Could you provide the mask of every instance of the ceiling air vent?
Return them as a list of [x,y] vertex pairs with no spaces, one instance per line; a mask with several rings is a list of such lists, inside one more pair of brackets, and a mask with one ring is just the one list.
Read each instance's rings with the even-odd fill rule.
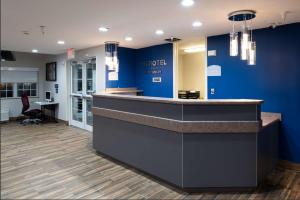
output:
[[173,37],[166,39],[165,40],[165,41],[173,43],[176,42],[180,41],[181,39]]
[[7,51],[3,50],[5,51],[1,51],[1,61],[16,61],[15,57],[11,51]]

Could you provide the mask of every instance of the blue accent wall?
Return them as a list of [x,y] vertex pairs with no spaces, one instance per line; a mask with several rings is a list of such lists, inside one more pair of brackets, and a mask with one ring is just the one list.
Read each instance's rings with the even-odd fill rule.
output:
[[135,67],[135,50],[133,49],[120,47],[118,48],[119,68],[119,80],[117,81],[109,81],[108,78],[108,70],[106,70],[106,87],[109,88],[123,88],[136,87]]
[[[229,35],[212,36],[208,38],[208,50],[217,50],[217,57],[208,57],[208,65],[218,65],[222,66],[222,77],[208,77],[208,96],[210,99],[229,98],[249,98],[262,99],[265,101],[262,107],[262,111],[271,112],[278,112],[283,114],[282,131],[280,137],[280,155],[282,159],[300,163],[300,23],[296,23],[278,27],[275,29],[270,28],[255,30],[252,35],[257,44],[257,62],[256,66],[248,66],[245,61],[241,61],[239,57],[229,57]],[[210,94],[210,88],[215,88],[215,95]]]
[[[108,72],[106,69],[106,88],[121,88],[136,87],[141,90],[143,90],[145,96],[166,97],[173,98],[173,44],[165,44],[139,49],[132,49],[120,47],[118,48],[119,64],[119,81],[108,81]],[[154,83],[152,80],[153,77],[161,77],[161,83]],[[148,63],[150,62],[155,62],[155,66],[151,66],[144,63]],[[162,73],[155,74],[151,73],[154,71]],[[162,66],[160,62],[156,62],[164,60],[163,64]]]
[[[136,84],[138,89],[144,90],[144,96],[166,97],[173,98],[173,44],[164,44],[162,45],[155,46],[139,49],[136,52]],[[152,78],[154,77],[161,77],[161,83],[153,83]],[[150,66],[144,63],[149,61],[154,62],[157,66]],[[166,65],[156,61],[164,60]],[[152,74],[153,71],[162,72],[157,74]]]

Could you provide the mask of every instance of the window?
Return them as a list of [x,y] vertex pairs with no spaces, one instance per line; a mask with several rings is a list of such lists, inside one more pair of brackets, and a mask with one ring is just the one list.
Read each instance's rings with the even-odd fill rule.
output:
[[0,83],[0,98],[9,98],[13,97],[14,90],[13,83]]
[[39,86],[38,85],[38,76],[39,70],[38,68],[22,67],[1,67],[0,72],[1,70],[0,77],[1,82],[0,87],[0,98],[2,99],[17,98],[21,97],[24,92],[30,97],[32,97],[37,98],[39,94],[38,91]]
[[36,97],[37,95],[37,83],[17,83],[17,96],[20,97],[21,97],[23,93],[25,93],[29,96],[32,97]]

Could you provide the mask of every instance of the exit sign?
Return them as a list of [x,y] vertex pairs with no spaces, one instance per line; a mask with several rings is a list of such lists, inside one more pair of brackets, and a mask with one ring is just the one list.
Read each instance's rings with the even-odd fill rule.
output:
[[70,59],[74,59],[75,57],[75,50],[72,48],[68,48],[67,51],[67,57],[70,61]]

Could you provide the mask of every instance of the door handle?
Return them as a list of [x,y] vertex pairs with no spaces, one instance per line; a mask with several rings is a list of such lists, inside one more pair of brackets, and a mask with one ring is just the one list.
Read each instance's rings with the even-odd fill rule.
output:
[[83,98],[83,95],[81,94],[71,94],[71,96],[76,97]]
[[91,98],[93,97],[90,95],[83,95],[82,97],[86,99]]

